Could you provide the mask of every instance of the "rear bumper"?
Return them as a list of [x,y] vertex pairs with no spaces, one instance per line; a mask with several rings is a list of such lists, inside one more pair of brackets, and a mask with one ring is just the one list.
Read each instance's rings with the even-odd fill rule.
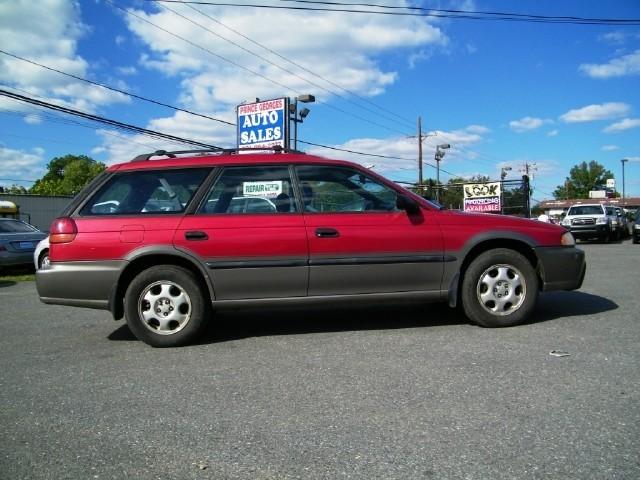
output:
[[127,262],[123,261],[110,261],[98,262],[93,261],[89,262],[76,262],[52,263],[50,268],[36,271],[36,286],[41,302],[48,304],[66,305],[109,310],[109,297],[113,288],[117,283],[120,273]]
[[580,288],[582,285],[586,271],[586,264],[584,251],[575,247],[537,247],[535,251],[539,260],[539,266],[543,284],[543,291],[562,290],[574,290]]
[[19,252],[21,253],[2,251],[4,252],[0,252],[0,267],[16,266],[21,265],[33,265],[33,251],[27,252]]

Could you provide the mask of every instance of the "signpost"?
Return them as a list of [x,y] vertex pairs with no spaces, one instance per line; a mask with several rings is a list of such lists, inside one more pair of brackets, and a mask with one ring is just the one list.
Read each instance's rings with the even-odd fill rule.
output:
[[275,99],[237,106],[237,145],[239,150],[272,149],[279,147],[283,149],[287,148],[289,102],[287,98]]
[[464,194],[464,211],[473,212],[501,212],[501,193],[500,182],[491,182],[493,183],[469,184],[465,184],[463,188]]

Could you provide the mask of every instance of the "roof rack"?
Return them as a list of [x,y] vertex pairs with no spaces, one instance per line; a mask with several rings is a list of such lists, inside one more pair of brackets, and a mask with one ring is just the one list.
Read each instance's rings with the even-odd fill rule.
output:
[[293,150],[285,149],[279,146],[266,148],[262,147],[258,148],[239,148],[225,149],[221,148],[213,149],[207,149],[185,150],[175,151],[157,150],[151,153],[143,154],[137,156],[131,160],[131,162],[146,161],[150,160],[152,157],[163,156],[174,158],[181,154],[195,154],[216,153],[222,155],[230,155],[254,151],[257,152],[271,151],[275,153],[294,153],[303,154],[304,152]]

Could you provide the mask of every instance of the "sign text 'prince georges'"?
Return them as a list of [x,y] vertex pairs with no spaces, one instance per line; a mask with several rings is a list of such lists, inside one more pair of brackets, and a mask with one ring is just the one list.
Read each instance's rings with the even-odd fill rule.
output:
[[283,148],[287,147],[286,140],[286,134],[288,103],[287,98],[276,99],[248,104],[238,105],[237,110],[238,140],[237,141],[239,149],[249,149],[272,148],[279,146]]

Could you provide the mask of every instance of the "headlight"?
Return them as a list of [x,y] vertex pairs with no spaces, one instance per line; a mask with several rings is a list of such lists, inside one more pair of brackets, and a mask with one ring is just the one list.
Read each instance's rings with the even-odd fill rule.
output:
[[607,219],[603,217],[601,217],[596,219],[596,224],[605,224],[607,223]]
[[561,225],[566,226],[570,226],[571,224],[571,220],[566,218],[561,221]]
[[565,232],[561,237],[561,244],[567,246],[571,246],[575,245],[575,240],[573,236],[570,232]]
[[634,224],[634,229],[636,230],[640,230],[640,224],[636,224],[638,223]]

